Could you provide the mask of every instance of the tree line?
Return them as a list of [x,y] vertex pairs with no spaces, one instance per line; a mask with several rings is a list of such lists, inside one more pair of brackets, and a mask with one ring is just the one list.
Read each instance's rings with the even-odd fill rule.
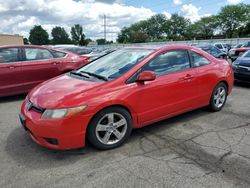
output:
[[77,24],[72,27],[71,28],[71,38],[64,28],[62,27],[57,26],[52,29],[51,34],[52,38],[50,41],[48,32],[40,25],[36,25],[31,29],[29,34],[29,38],[24,38],[24,43],[26,44],[43,45],[54,44],[52,45],[61,44],[73,44],[82,46],[86,45],[93,40],[86,38],[85,39],[85,35],[83,32],[83,28],[81,25]]
[[193,23],[188,19],[181,16],[177,14],[172,14],[169,19],[163,14],[158,14],[153,16],[148,19],[137,22],[128,27],[123,27],[121,31],[118,35],[117,41],[120,43],[131,43],[150,42],[154,42],[170,40],[175,40],[173,41],[182,40],[204,39],[221,38],[246,37],[250,37],[250,5],[244,4],[243,3],[238,5],[230,5],[222,7],[218,14],[205,17],[203,17],[199,20]]

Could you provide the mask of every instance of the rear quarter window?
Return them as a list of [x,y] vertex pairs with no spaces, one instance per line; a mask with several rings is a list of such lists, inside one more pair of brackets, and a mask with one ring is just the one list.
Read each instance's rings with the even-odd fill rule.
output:
[[193,67],[198,67],[210,64],[211,63],[208,59],[201,55],[193,51],[189,51],[191,61],[193,65]]
[[66,56],[68,54],[65,53],[52,50],[53,51],[51,51],[55,59],[56,58],[62,58]]

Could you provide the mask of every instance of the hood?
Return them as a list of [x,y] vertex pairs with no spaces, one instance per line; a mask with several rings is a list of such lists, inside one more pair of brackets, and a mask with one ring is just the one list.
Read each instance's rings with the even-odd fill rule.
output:
[[36,105],[37,105],[43,108],[49,109],[58,108],[73,107],[82,105],[84,101],[83,100],[86,96],[89,91],[101,89],[99,88],[104,84],[106,84],[106,82],[95,82],[82,80],[74,78],[71,77],[66,74],[65,75],[52,79],[41,84],[34,88],[29,94],[29,100]]
[[236,60],[239,65],[250,67],[250,58],[248,57],[238,57],[240,58],[236,58],[238,59]]

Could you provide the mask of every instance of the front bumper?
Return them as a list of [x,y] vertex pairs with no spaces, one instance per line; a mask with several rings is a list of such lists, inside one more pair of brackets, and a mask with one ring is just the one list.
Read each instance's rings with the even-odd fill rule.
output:
[[86,129],[89,122],[91,118],[91,115],[85,115],[81,114],[73,116],[68,118],[56,119],[41,119],[42,114],[33,110],[28,110],[26,104],[27,106],[27,100],[22,104],[20,118],[21,123],[25,129],[36,143],[45,147],[53,149],[64,150],[74,149],[81,148],[85,146],[85,139]]

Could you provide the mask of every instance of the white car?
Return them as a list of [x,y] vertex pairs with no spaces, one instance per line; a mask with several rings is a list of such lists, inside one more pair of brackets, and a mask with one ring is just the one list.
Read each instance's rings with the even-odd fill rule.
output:
[[222,43],[215,43],[214,46],[215,46],[221,50],[222,51],[228,54],[229,50],[226,44]]

